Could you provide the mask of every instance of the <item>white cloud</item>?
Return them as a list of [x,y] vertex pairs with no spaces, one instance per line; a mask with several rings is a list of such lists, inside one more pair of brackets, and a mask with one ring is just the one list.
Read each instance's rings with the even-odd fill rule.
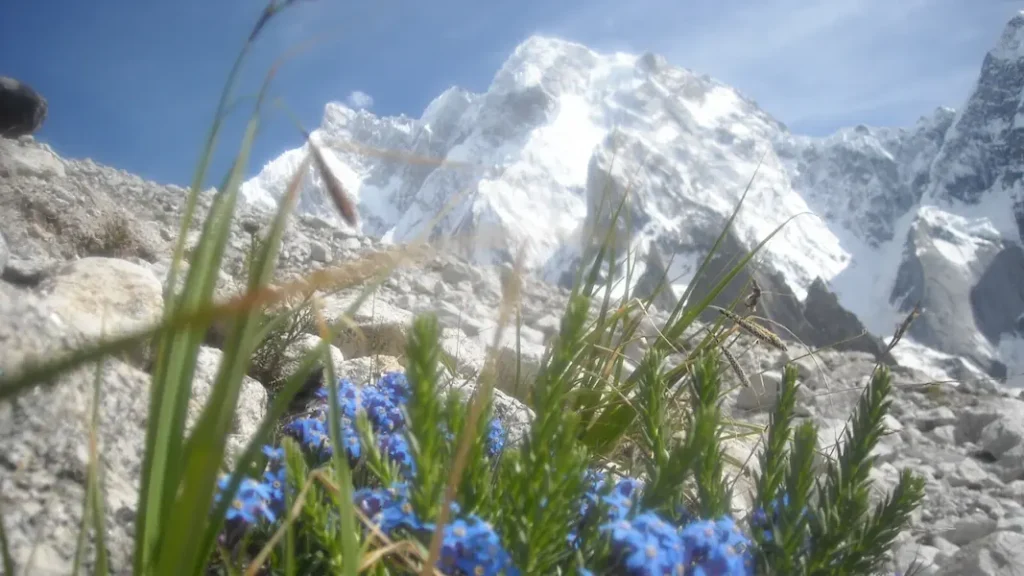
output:
[[368,109],[373,106],[374,100],[369,94],[359,90],[354,90],[346,98],[346,103],[351,107],[355,109]]

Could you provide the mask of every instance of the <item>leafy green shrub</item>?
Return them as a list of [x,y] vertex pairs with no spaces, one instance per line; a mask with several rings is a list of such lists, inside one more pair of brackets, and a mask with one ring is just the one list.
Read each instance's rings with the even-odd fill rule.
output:
[[[748,517],[732,517],[729,486],[723,476],[719,376],[715,347],[701,357],[686,385],[693,410],[680,440],[664,411],[665,380],[657,354],[650,354],[639,368],[645,393],[639,398],[646,459],[641,479],[611,474],[583,447],[561,402],[546,403],[523,442],[508,447],[501,423],[484,418],[487,433],[473,436],[475,452],[458,481],[464,488],[446,505],[441,492],[444,472],[453,469],[463,404],[454,396],[440,402],[430,358],[437,345],[433,318],[419,318],[407,354],[421,370],[408,379],[401,373],[386,374],[378,383],[361,388],[342,378],[335,389],[344,459],[355,480],[353,502],[367,523],[357,532],[360,541],[407,542],[418,554],[381,558],[380,573],[410,573],[424,556],[442,504],[456,518],[445,526],[438,566],[447,574],[542,574],[574,572],[640,574],[870,574],[880,571],[888,549],[922,496],[922,480],[904,474],[892,496],[871,510],[868,504],[870,453],[878,439],[891,388],[885,367],[878,369],[865,391],[837,462],[827,464],[823,478],[813,474],[817,432],[809,421],[793,429],[798,371],[788,366],[761,458],[754,509]],[[332,573],[342,564],[336,518],[337,491],[330,461],[335,455],[329,429],[328,388],[322,388],[315,408],[284,426],[288,437],[279,448],[263,448],[273,458],[262,479],[247,480],[233,503],[221,558],[234,558],[240,568],[254,558],[238,559],[241,537],[257,555],[272,538],[273,529],[291,532],[291,545],[279,544],[264,558],[266,573]],[[283,527],[279,517],[307,482],[312,469],[323,471],[323,481],[301,498],[295,523]],[[541,372],[548,392],[571,389],[571,383],[547,380],[558,364],[552,359]],[[561,342],[558,347],[567,352],[579,347]],[[227,575],[229,563],[217,567]]]
[[[627,363],[622,350],[634,338],[645,303],[626,294],[613,300],[611,273],[602,293],[597,281],[603,269],[621,269],[612,226],[579,276],[555,337],[533,380],[530,402],[535,414],[524,437],[512,440],[492,417],[493,354],[467,404],[454,394],[439,394],[439,329],[433,316],[417,317],[409,334],[406,374],[386,374],[377,384],[361,387],[335,377],[328,344],[345,323],[317,323],[323,340],[283,382],[262,423],[229,475],[220,469],[243,378],[266,339],[265,307],[331,284],[329,273],[269,290],[283,231],[310,158],[301,164],[248,268],[247,294],[214,306],[213,294],[270,73],[259,94],[237,158],[213,200],[180,295],[167,294],[165,318],[155,327],[93,345],[1,377],[0,401],[54,382],[56,375],[131,347],[141,338],[157,339],[132,571],[135,575],[264,574],[373,574],[428,573],[434,565],[447,574],[696,574],[865,575],[879,571],[895,538],[923,496],[923,481],[904,472],[892,493],[871,508],[868,475],[892,392],[886,367],[877,367],[857,406],[836,459],[816,469],[814,423],[796,424],[797,371],[787,367],[761,455],[753,509],[735,518],[723,440],[735,425],[723,418],[721,364],[726,319],[775,345],[774,335],[729,310],[695,342],[695,321],[778,229],[728,272],[701,301],[689,303],[689,288],[636,367]],[[264,10],[232,70],[187,200],[168,285],[174,286],[198,194],[240,64],[265,25],[294,0],[274,0]],[[183,431],[198,350],[211,323],[227,320],[223,359],[210,397],[190,435]],[[93,573],[108,573],[103,537],[102,479],[90,454],[87,524],[99,546]],[[284,421],[282,438],[272,439],[311,369],[322,362],[327,382],[304,415]],[[344,191],[329,173],[324,175],[343,217],[354,217]],[[632,445],[639,468],[624,471],[616,460],[626,445]],[[12,572],[13,561],[3,545],[5,568]]]
[[297,304],[275,312],[264,312],[259,321],[260,327],[265,330],[265,336],[253,353],[249,375],[262,383],[271,390],[276,390],[283,381],[283,370],[289,360],[289,350],[304,336],[315,332],[314,314],[309,300],[303,300]]

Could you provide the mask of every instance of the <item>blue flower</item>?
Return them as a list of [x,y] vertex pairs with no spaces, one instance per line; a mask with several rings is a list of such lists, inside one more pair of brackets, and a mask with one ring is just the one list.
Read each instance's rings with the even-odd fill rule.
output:
[[635,498],[643,488],[643,483],[640,481],[629,477],[625,477],[616,484],[615,491],[625,497],[630,498]]
[[341,427],[341,432],[342,442],[344,442],[346,451],[350,461],[358,460],[361,456],[361,442],[358,433],[351,425]]
[[354,503],[374,522],[378,524],[381,531],[389,535],[399,528],[414,530],[422,528],[422,524],[416,516],[409,500],[408,487],[403,483],[399,483],[387,489],[361,489],[356,491],[353,496]]
[[654,513],[647,512],[638,515],[632,520],[620,519],[607,523],[599,529],[610,536],[613,556],[619,568],[626,574],[641,576],[668,574],[681,574],[687,565],[683,543],[677,531]]
[[411,394],[411,388],[404,373],[400,372],[389,372],[382,375],[382,377],[378,380],[377,387],[384,392],[393,400],[395,404],[401,405],[406,403]]
[[374,429],[383,432],[391,432],[405,428],[405,417],[398,403],[392,400],[389,393],[373,387],[368,387],[364,390],[363,399],[363,406]]
[[323,421],[313,418],[300,418],[290,422],[284,426],[284,432],[292,436],[305,448],[314,455],[322,456],[322,452],[325,448],[329,448],[329,438]]
[[686,525],[679,531],[685,550],[684,564],[702,569],[704,574],[712,574],[745,576],[753,574],[753,563],[751,551],[752,544],[740,530],[731,517],[724,516],[715,520],[700,520]]
[[518,570],[512,565],[511,558],[501,545],[500,539],[490,524],[471,514],[467,518],[457,519],[444,527],[441,554],[438,566],[447,573],[478,575],[518,574]]
[[[276,522],[276,514],[271,505],[272,493],[268,486],[251,478],[244,478],[241,482],[238,489],[227,510],[226,519],[231,522],[237,522],[246,525],[254,524],[261,519],[271,523]],[[231,480],[230,475],[224,475],[217,482],[218,491],[215,495],[215,502],[219,503]]]
[[487,455],[492,458],[497,456],[503,451],[507,438],[507,434],[504,428],[498,419],[491,419],[488,430],[487,441]]
[[[752,532],[761,536],[761,541],[769,543],[775,541],[775,527],[779,522],[782,511],[789,506],[790,500],[788,494],[784,494],[772,501],[770,514],[761,506],[756,507],[750,512],[749,523]],[[801,511],[801,517],[813,517],[813,513],[805,505]],[[803,548],[806,552],[811,546],[810,535],[805,536]]]
[[268,488],[270,496],[272,502],[283,502],[286,485],[287,471],[283,466],[273,471],[268,469],[263,475],[263,482]]
[[[356,411],[361,400],[360,388],[345,377],[337,380],[338,404],[342,415],[351,419],[355,418]],[[316,390],[315,395],[318,398],[325,401],[329,399],[329,391],[326,386],[322,386]]]
[[[518,575],[518,571],[512,566],[511,558],[501,545],[500,539],[489,524],[476,516],[458,518],[459,508],[454,502],[450,509],[456,518],[444,528],[439,566],[448,574],[495,575],[499,574]],[[421,521],[416,515],[410,502],[408,486],[404,483],[398,483],[387,489],[360,489],[355,491],[353,498],[355,505],[374,522],[378,525],[381,531],[390,536],[400,530],[423,535],[434,531],[435,524]]]
[[227,510],[226,517],[228,521],[240,522],[247,525],[255,523],[257,519],[256,512],[251,503],[239,498],[235,498],[231,503]]
[[416,473],[415,462],[410,452],[408,442],[403,434],[398,433],[394,434],[386,433],[382,433],[378,438],[378,445],[380,450],[391,460],[399,465],[403,474],[407,477],[414,477]]
[[271,446],[265,445],[262,449],[263,454],[267,456],[270,463],[274,463],[279,462],[284,459],[285,452],[283,447],[275,448]]

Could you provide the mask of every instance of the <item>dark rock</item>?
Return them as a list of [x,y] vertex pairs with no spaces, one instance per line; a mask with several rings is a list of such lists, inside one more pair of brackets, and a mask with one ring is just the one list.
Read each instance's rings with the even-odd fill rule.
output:
[[677,298],[665,284],[667,277],[667,264],[661,254],[661,250],[655,245],[651,245],[646,260],[646,267],[644,272],[637,281],[633,292],[637,297],[644,298],[654,297],[653,303],[658,309],[673,310],[677,302]]
[[[752,261],[730,281],[711,303],[716,306],[727,308],[735,302],[742,302],[749,293],[752,279],[757,282],[762,294],[751,314],[767,320],[761,323],[785,340],[792,340],[794,335],[810,345],[816,345],[805,338],[814,334],[813,329],[806,321],[798,299],[781,274],[767,266],[754,266]],[[696,305],[706,298],[721,280],[748,252],[737,237],[730,231],[725,237],[709,261],[705,270],[695,281],[695,285],[687,305]],[[701,319],[706,322],[716,322],[720,313],[710,308],[702,314]],[[702,247],[707,254],[716,237],[710,236],[706,245]]]
[[12,78],[6,77],[0,77],[0,136],[15,138],[33,133],[41,127],[47,115],[47,102],[44,98],[28,85]]
[[[752,312],[754,316],[768,320],[762,323],[785,340],[797,339],[809,347],[833,347],[838,350],[845,350],[866,352],[885,364],[896,365],[896,361],[881,340],[871,335],[853,313],[843,308],[821,280],[816,280],[809,289],[807,298],[802,306],[782,274],[766,266],[755,267],[748,264],[718,295],[712,302],[715,306],[728,307],[734,302],[743,301],[749,292],[751,279],[755,280],[761,289],[761,296]],[[697,278],[689,303],[694,304],[701,302],[746,252],[736,237],[730,233],[722,241],[701,277]],[[660,253],[653,258],[648,257],[648,270],[638,283],[638,296],[650,293],[657,280],[664,277],[664,267]],[[702,314],[702,321],[711,322],[717,320],[718,312],[712,309]],[[666,303],[656,302],[656,306],[670,308],[675,304],[674,300]],[[651,269],[652,264],[661,268]]]
[[0,277],[3,281],[18,286],[30,288],[38,286],[57,266],[58,262],[53,260],[31,259],[23,259],[11,256],[5,264]]
[[898,364],[895,359],[880,339],[871,335],[855,315],[841,306],[836,295],[830,292],[821,278],[816,278],[809,288],[807,297],[804,304],[804,317],[812,327],[814,335],[809,339],[817,346],[829,346],[837,350],[865,352],[871,354],[878,360],[890,366]]
[[1018,319],[1024,314],[1024,251],[1017,244],[1008,244],[994,257],[970,291],[970,300],[976,323],[980,332],[993,344],[998,344],[1001,334],[1016,332]]

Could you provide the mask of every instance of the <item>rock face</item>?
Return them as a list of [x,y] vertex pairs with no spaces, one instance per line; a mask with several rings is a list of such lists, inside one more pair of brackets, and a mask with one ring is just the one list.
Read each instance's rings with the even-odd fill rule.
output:
[[951,108],[939,108],[906,128],[887,128],[860,126],[842,129],[834,134],[821,139],[790,135],[781,137],[774,143],[796,188],[807,193],[808,205],[817,215],[846,229],[870,246],[880,248],[897,237],[899,218],[916,207],[930,186],[932,162],[943,144],[956,115]]
[[995,254],[988,266],[980,275],[978,282],[971,288],[970,299],[975,319],[981,333],[993,344],[997,344],[1001,335],[1009,333],[1024,335],[1020,319],[1024,311],[1024,252],[1018,244],[1008,244]]
[[[1006,368],[997,358],[993,344],[997,344],[1003,332],[1014,332],[1012,323],[1021,314],[1020,275],[1019,246],[1004,239],[983,220],[970,220],[954,217],[942,211],[926,207],[919,211],[907,236],[904,258],[899,268],[891,298],[898,304],[901,311],[908,312],[918,302],[926,312],[910,328],[911,336],[925,345],[959,357],[967,358],[994,376],[1005,376]],[[993,299],[985,301],[979,298],[983,294]],[[950,257],[954,253],[963,254],[964,258]]]
[[[11,402],[0,403],[0,442],[5,447],[0,456],[0,490],[5,526],[16,561],[23,567],[34,546],[39,545],[28,573],[51,576],[70,573],[85,493],[89,421],[94,397],[95,368],[87,367],[60,379],[53,387],[37,389]],[[128,570],[148,407],[149,375],[123,362],[109,359],[103,366],[99,414],[99,445],[103,456],[109,550],[113,574]],[[0,369],[10,374],[28,359],[67,351],[87,341],[80,333],[65,324],[35,296],[0,281]]]
[[[1024,16],[1014,17],[982,64],[976,89],[959,110],[937,108],[906,128],[852,127],[820,139],[795,135],[741,93],[704,75],[673,66],[659,55],[600,54],[581,45],[541,36],[525,40],[497,71],[487,91],[478,95],[455,87],[435,98],[419,118],[379,117],[335,103],[327,104],[318,134],[346,186],[358,196],[366,234],[391,242],[423,236],[447,241],[450,249],[482,265],[509,262],[522,246],[526,265],[551,282],[571,282],[571,270],[588,256],[623,199],[619,246],[638,257],[635,278],[646,292],[659,269],[666,268],[672,285],[657,306],[668,307],[683,291],[749,184],[744,202],[729,231],[737,255],[749,250],[784,223],[789,222],[755,258],[758,278],[777,285],[775,311],[801,339],[825,333],[802,326],[801,310],[813,282],[820,278],[842,308],[853,313],[874,338],[885,339],[915,302],[905,297],[909,291],[926,293],[928,312],[944,319],[919,326],[910,338],[939,352],[960,356],[992,377],[1024,371],[1024,341],[1005,329],[997,336],[987,314],[966,304],[994,255],[987,249],[973,250],[972,245],[1022,243],[1019,222],[1024,222],[1022,139],[1015,118],[1024,88],[1024,54],[1020,39]],[[245,185],[245,194],[253,203],[266,204],[281,193],[303,150],[298,148],[273,161]],[[331,207],[312,171],[299,208],[329,219]],[[403,151],[428,161],[409,163],[360,153],[361,146]],[[938,220],[961,221],[954,252],[944,251],[943,227],[930,225]],[[1012,278],[990,274],[984,280],[988,293],[1012,292]],[[936,246],[927,257],[903,251],[907,243]],[[949,279],[947,300],[931,284]],[[926,271],[914,273],[918,258],[929,260]]]
[[[122,336],[149,326],[160,320],[163,308],[162,285],[150,268],[119,259],[96,257],[89,257],[67,263],[55,270],[38,288],[46,304],[66,323],[88,337],[97,338]],[[149,360],[150,352],[148,346],[142,346],[131,353],[131,361],[142,368]]]
[[47,112],[47,101],[30,86],[18,80],[8,77],[0,77],[0,136],[14,138],[31,134],[38,130],[44,122]]
[[[936,200],[954,200],[970,205],[979,205],[998,190],[1011,191],[1024,175],[1024,162],[1016,152],[1023,145],[1021,128],[1016,121],[1017,110],[1022,100],[1020,90],[1024,82],[1024,13],[1019,13],[1009,21],[993,49],[987,53],[982,63],[980,75],[972,93],[954,121],[935,160],[932,171],[933,188],[929,192]],[[1007,199],[1020,204],[1019,190]]]
[[835,349],[866,352],[872,355],[881,362],[891,366],[897,363],[882,341],[870,334],[856,316],[842,307],[834,294],[830,292],[821,280],[817,279],[810,287],[804,306],[803,315],[813,332],[809,343],[816,346],[829,346],[831,342]]

